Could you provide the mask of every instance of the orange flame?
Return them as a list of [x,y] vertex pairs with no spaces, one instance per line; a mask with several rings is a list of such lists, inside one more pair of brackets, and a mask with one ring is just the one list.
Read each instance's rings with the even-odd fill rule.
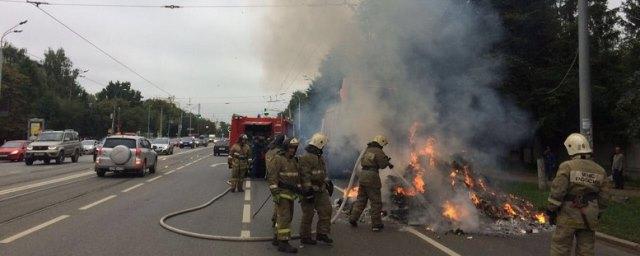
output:
[[446,201],[443,205],[443,210],[442,215],[447,218],[451,220],[458,221],[460,218],[460,214],[452,203],[448,201]]
[[472,201],[474,205],[478,206],[480,204],[480,200],[478,196],[474,193],[473,192],[469,192],[471,201]]
[[357,196],[358,195],[359,187],[353,187],[348,191],[347,192],[347,197],[352,198]]
[[503,208],[506,212],[508,214],[511,216],[516,216],[517,214],[515,210],[513,208],[509,203],[505,203],[503,207]]
[[422,173],[418,173],[414,179],[413,182],[414,187],[416,188],[419,193],[423,193],[426,191],[425,187],[425,183],[422,176]]
[[545,224],[547,221],[546,215],[543,213],[537,213],[539,214],[535,214],[534,216],[537,222],[541,224]]

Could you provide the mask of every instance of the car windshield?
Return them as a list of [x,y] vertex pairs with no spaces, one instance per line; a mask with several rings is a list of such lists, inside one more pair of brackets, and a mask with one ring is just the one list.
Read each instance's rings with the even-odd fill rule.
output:
[[38,141],[61,141],[63,138],[63,132],[42,132],[38,137]]
[[17,141],[11,141],[7,142],[0,147],[7,148],[17,148],[22,147],[22,143]]
[[117,146],[122,145],[126,146],[129,148],[136,148],[136,140],[134,139],[120,138],[107,138],[103,146],[105,148],[113,148]]
[[152,142],[152,144],[167,144],[169,143],[169,139],[154,139],[150,142]]
[[96,141],[94,140],[85,140],[81,142],[83,146],[84,145],[94,145]]
[[228,140],[221,140],[217,142],[216,141],[216,145],[221,146],[228,146],[229,142]]
[[187,141],[191,141],[194,139],[190,137],[184,137],[180,140]]

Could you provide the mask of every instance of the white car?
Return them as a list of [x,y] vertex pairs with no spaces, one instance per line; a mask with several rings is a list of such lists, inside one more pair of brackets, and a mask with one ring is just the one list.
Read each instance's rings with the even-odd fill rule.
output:
[[133,172],[143,178],[148,168],[149,173],[155,173],[158,159],[157,154],[150,143],[146,138],[138,136],[120,135],[107,137],[102,147],[97,151],[97,159],[95,163],[95,170],[98,177],[104,177],[106,172],[110,171],[115,173],[128,172]]

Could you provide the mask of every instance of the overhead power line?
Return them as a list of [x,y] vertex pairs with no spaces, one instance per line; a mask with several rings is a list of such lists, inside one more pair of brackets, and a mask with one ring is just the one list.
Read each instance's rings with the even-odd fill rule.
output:
[[154,87],[172,97],[172,94],[156,84],[151,81],[136,71],[132,68],[121,61],[91,41],[84,36],[77,32],[57,18],[50,13],[43,9],[38,5],[43,4],[48,4],[44,2],[28,2],[34,5],[37,9],[41,11],[55,21],[92,46],[100,52],[115,62],[131,72]]
[[296,3],[274,4],[215,4],[193,5],[151,5],[129,4],[104,4],[82,3],[68,3],[46,2],[25,1],[11,0],[0,0],[0,2],[21,3],[29,3],[56,6],[65,6],[88,7],[104,7],[127,8],[160,8],[171,9],[194,8],[279,8],[302,7],[338,7],[347,6],[351,5],[345,1],[318,3]]

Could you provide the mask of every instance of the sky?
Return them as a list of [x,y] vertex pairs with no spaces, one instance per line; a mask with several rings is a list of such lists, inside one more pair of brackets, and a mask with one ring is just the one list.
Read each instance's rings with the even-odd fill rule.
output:
[[[176,97],[181,108],[197,113],[197,105],[201,103],[201,113],[204,117],[220,121],[228,121],[233,113],[255,115],[267,108],[274,114],[286,107],[292,91],[307,88],[308,78],[317,75],[311,72],[292,75],[284,70],[280,83],[286,85],[273,85],[274,77],[265,80],[265,63],[260,52],[265,19],[272,7],[246,8],[184,8],[180,9],[61,6],[41,5],[42,8],[119,60]],[[44,51],[49,48],[64,48],[76,68],[89,71],[79,81],[86,90],[92,93],[97,92],[110,81],[130,81],[135,89],[140,90],[145,98],[161,97],[166,98],[167,94],[156,88],[107,57],[30,4],[6,2],[0,1],[0,29],[4,31],[25,18],[29,22],[22,26],[23,33],[7,35],[6,41],[17,47],[26,49],[35,58],[42,58]],[[123,0],[96,0],[74,1],[52,0],[47,2],[58,3],[123,4],[152,5],[262,5],[264,0],[185,0],[181,1]],[[618,7],[622,0],[609,0],[610,7]],[[190,97],[192,105],[188,105]]]
[[[256,37],[258,26],[266,12],[265,8],[201,8],[195,9],[131,8],[61,6],[40,6],[45,10],[119,60],[176,97],[182,109],[189,109],[187,99],[191,96],[191,111],[197,114],[197,103],[201,104],[201,112],[204,117],[228,122],[232,113],[254,115],[259,113],[265,108],[280,110],[285,107],[291,90],[305,88],[305,80],[300,79],[291,85],[289,92],[271,91],[262,86],[263,64],[258,53],[260,43]],[[135,89],[140,90],[145,98],[169,96],[107,57],[30,4],[0,2],[0,29],[5,30],[25,18],[28,23],[20,27],[24,32],[7,36],[6,41],[17,47],[26,48],[31,55],[41,58],[47,48],[64,48],[76,68],[87,70],[86,77],[97,82],[80,78],[79,82],[91,93],[95,93],[111,80],[130,81]],[[187,5],[210,4],[231,5],[260,3],[260,1],[149,1],[143,0],[129,1],[119,0],[97,1],[52,1],[50,3],[79,3],[160,5],[164,4]]]

